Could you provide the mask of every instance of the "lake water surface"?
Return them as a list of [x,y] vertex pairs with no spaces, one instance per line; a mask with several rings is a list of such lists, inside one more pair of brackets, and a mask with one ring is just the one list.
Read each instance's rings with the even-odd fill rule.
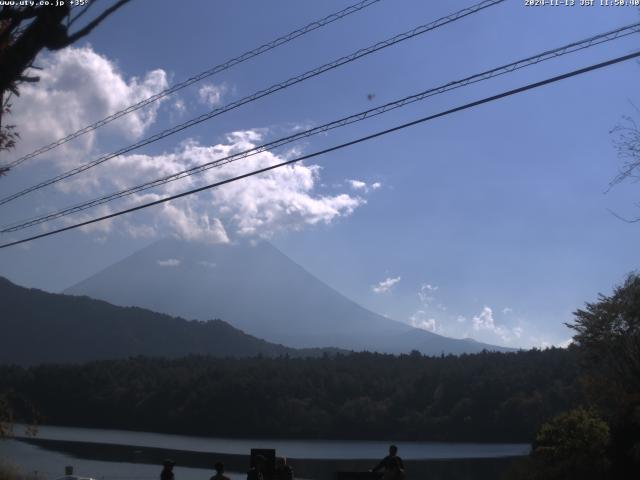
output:
[[[100,480],[158,480],[161,466],[138,463],[116,462],[109,462],[79,458],[57,452],[50,451],[39,447],[15,440],[0,440],[0,461],[13,464],[20,468],[22,472],[38,480],[55,480],[63,475],[65,466],[70,465],[74,467],[74,473],[81,476],[85,476]],[[205,480],[210,478],[213,472],[205,469],[177,466],[175,470],[176,478],[183,480]],[[246,480],[246,473],[227,472],[231,480]]]
[[[279,455],[294,458],[321,459],[379,459],[385,455],[391,442],[399,446],[399,455],[405,460],[476,458],[492,458],[527,455],[530,447],[528,444],[505,443],[501,444],[422,442],[370,441],[316,440],[250,439],[236,439],[189,436],[129,431],[53,426],[39,426],[37,437],[45,439],[74,441],[150,447],[201,452],[210,452],[247,455],[251,448],[275,448]],[[15,430],[18,436],[22,433],[23,429],[19,427]]]

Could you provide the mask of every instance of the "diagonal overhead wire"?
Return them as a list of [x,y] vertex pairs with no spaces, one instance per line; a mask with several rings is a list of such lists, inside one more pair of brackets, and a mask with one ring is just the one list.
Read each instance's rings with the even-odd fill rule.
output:
[[573,53],[640,32],[640,22],[603,33],[522,59],[423,91],[316,127],[312,128],[218,159],[208,162],[150,181],[87,201],[50,213],[1,227],[0,233],[11,233],[76,213],[137,193],[215,168],[306,138],[367,119],[439,94],[506,74],[555,58]]
[[640,57],[640,50],[630,54],[618,57],[536,82],[532,83],[472,102],[393,127],[309,154],[292,159],[207,185],[106,215],[19,240],[1,244],[0,249],[6,248],[53,235],[130,213],[218,187],[285,166],[355,145],[398,131],[442,117],[515,95],[573,77]]
[[114,152],[102,156],[92,161],[74,168],[42,182],[0,199],[0,206],[30,193],[61,181],[85,171],[116,157],[152,143],[246,104],[314,77],[331,70],[388,47],[423,34],[505,1],[506,0],[484,0],[470,7],[461,10],[393,37],[357,51],[299,75],[274,85],[219,108],[214,109],[207,113],[175,126]]
[[[363,0],[322,18],[247,52],[195,75],[158,93],[129,106],[94,123],[86,126],[66,136],[56,140],[4,165],[4,167],[13,168],[28,160],[43,154],[87,133],[95,130],[115,120],[140,109],[176,92],[202,80],[224,71],[257,56],[272,50],[297,38],[371,6],[382,0]],[[76,18],[83,14],[94,2],[90,2]]]

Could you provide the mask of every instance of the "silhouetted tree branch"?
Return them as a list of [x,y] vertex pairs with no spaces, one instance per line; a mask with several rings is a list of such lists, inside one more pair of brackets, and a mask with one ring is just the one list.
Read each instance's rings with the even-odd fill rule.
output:
[[[18,136],[12,126],[3,126],[2,119],[11,109],[6,100],[9,93],[19,96],[18,85],[24,82],[38,82],[40,77],[24,74],[33,65],[33,61],[42,49],[57,50],[67,47],[90,33],[108,17],[131,0],[118,0],[88,22],[85,26],[74,32],[70,32],[70,27],[81,17],[88,12],[92,5],[97,4],[99,0],[90,0],[75,16],[68,2],[59,6],[3,6],[0,10],[0,105],[0,151],[12,148]],[[6,173],[6,169],[0,169],[0,175]]]
[[[25,80],[24,72],[33,62],[37,54],[44,48],[51,50],[57,50],[68,46],[90,33],[109,16],[131,0],[119,0],[111,6],[98,15],[85,26],[76,32],[69,32],[69,26],[88,10],[91,3],[98,3],[94,0],[71,20],[71,10],[68,4],[57,6],[25,7],[4,6],[0,12],[0,20],[2,24],[0,38],[0,91],[4,92],[8,90],[15,89],[15,85]],[[28,25],[21,25],[26,21]]]
[[[67,36],[66,43],[63,47],[58,48],[62,48],[72,43],[87,35],[105,19],[117,10],[130,1],[131,0],[119,0],[119,1],[109,8],[108,8],[101,14],[80,30],[72,34]],[[81,13],[77,15],[80,15],[84,12],[79,12]],[[86,7],[88,8],[90,4]],[[75,21],[76,17],[73,21]]]
[[[611,133],[615,135],[614,145],[618,153],[618,156],[623,162],[619,172],[609,183],[609,189],[627,180],[631,180],[637,182],[640,178],[640,126],[632,116],[624,116],[621,122],[616,127],[612,129]],[[613,212],[615,216],[624,221],[630,223],[640,222],[640,217],[630,218],[625,218]],[[640,109],[634,105],[633,106],[637,113],[640,114]]]
[[[640,167],[640,127],[634,118],[630,116],[625,116],[622,123],[616,126],[612,131],[618,137],[613,141],[619,156],[624,162],[620,172],[610,183],[612,186],[620,183],[628,178],[639,179],[638,170]],[[640,114],[640,109],[634,105],[635,110]]]

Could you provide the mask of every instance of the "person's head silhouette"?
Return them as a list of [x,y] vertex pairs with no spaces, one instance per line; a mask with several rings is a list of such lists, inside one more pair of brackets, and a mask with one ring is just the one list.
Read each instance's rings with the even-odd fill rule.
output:
[[160,476],[161,480],[173,480],[174,477],[173,468],[175,466],[176,462],[167,459],[163,461],[163,469]]

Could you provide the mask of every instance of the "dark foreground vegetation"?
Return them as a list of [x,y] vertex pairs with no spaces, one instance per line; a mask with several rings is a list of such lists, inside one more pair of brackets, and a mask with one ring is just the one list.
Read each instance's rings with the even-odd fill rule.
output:
[[580,400],[581,406],[560,414],[541,425],[534,439],[530,457],[519,464],[510,477],[515,480],[579,480],[634,479],[640,478],[640,276],[632,273],[623,284],[616,288],[611,296],[601,295],[597,302],[587,303],[585,308],[575,311],[574,323],[567,325],[576,332],[574,339],[580,367],[580,381],[584,388],[584,397]]
[[250,437],[290,437],[496,441],[530,441],[541,422],[562,411],[577,405],[581,397],[575,352],[556,349],[508,354],[490,353],[457,357],[429,358],[418,354],[399,356],[361,353],[312,359],[277,358],[223,359],[195,356],[172,360],[149,358],[97,362],[76,366],[0,367],[0,391],[11,392],[15,404],[33,405],[46,423],[193,434]]

